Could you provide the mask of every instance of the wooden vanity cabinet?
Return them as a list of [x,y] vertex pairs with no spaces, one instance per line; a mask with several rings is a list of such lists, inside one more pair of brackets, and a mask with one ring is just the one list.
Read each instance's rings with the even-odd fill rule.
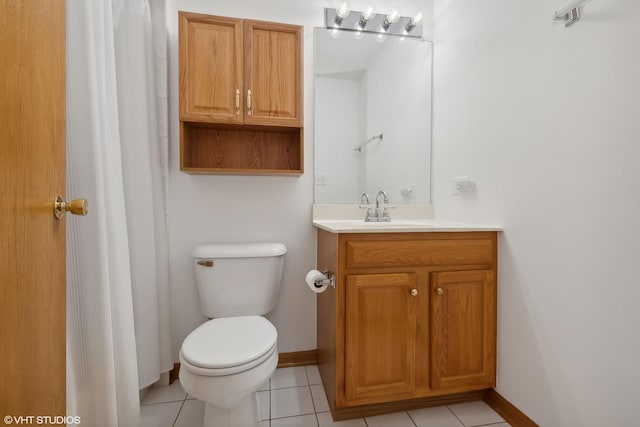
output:
[[265,174],[300,175],[303,169],[303,101],[302,66],[302,26],[179,12],[179,107],[181,131],[181,170],[190,173]]
[[336,286],[318,295],[318,363],[332,413],[336,420],[480,398],[484,390],[495,386],[496,340],[496,296],[497,238],[495,232],[337,234],[318,229],[318,267],[336,274]]

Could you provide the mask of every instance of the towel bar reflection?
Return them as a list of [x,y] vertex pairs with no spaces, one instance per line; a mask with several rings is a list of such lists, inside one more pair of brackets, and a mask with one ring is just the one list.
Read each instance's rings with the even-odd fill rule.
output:
[[580,19],[580,7],[588,0],[575,0],[563,8],[555,12],[554,17],[555,20],[561,19],[565,19],[565,27],[569,27]]
[[357,147],[352,150],[356,152],[361,152],[363,147],[364,147],[371,142],[377,139],[381,140],[382,142],[383,138],[383,134],[382,133],[378,135],[376,135],[374,136],[365,141],[364,143]]

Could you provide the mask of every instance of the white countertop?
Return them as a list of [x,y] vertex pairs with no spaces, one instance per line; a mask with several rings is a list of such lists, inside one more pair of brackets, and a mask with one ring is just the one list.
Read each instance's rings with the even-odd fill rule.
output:
[[340,219],[314,219],[313,225],[321,229],[334,233],[377,233],[410,232],[461,232],[484,231],[502,231],[502,227],[491,225],[481,225],[446,221],[431,219],[399,219],[388,222],[366,222],[362,219],[348,219],[344,220]]

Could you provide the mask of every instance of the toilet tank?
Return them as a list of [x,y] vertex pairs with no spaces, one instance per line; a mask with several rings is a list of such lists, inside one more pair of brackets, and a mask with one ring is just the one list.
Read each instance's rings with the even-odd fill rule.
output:
[[283,243],[215,244],[211,243],[197,246],[192,253],[202,312],[209,318],[267,314],[274,309],[278,299],[282,278],[284,258],[287,249]]

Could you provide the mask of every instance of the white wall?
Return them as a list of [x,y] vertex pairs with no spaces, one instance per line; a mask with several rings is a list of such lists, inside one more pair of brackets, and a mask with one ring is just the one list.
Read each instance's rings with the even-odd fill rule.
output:
[[[311,207],[313,200],[313,27],[323,25],[325,7],[330,7],[333,2],[273,0],[266,3],[259,0],[213,1],[207,0],[168,0],[167,13],[169,37],[170,155],[169,198],[170,271],[172,306],[173,348],[176,359],[182,341],[186,335],[204,320],[200,312],[194,274],[190,258],[192,248],[201,242],[249,242],[280,241],[286,244],[289,250],[285,262],[284,281],[280,300],[276,309],[269,317],[274,323],[279,333],[279,352],[290,352],[316,348],[315,296],[304,287],[304,274],[315,265],[315,230],[311,224]],[[202,176],[190,175],[179,172],[179,156],[177,40],[177,10],[226,16],[292,23],[304,26],[304,56],[305,174],[298,178],[282,177]],[[379,12],[388,12],[393,7],[398,7],[406,15],[431,10],[432,0],[396,0],[378,6]],[[365,10],[366,1],[352,1],[352,9]]]
[[[640,4],[635,0],[590,1],[584,6],[582,20],[569,29],[550,19],[555,10],[567,1],[551,0],[516,2],[505,0],[436,0],[435,5],[434,204],[437,218],[504,224],[499,253],[498,391],[542,426],[626,426],[638,424],[638,385],[640,381],[640,290],[637,270],[640,236],[640,123]],[[450,177],[469,174],[477,180],[478,191],[469,197],[451,196]]]

